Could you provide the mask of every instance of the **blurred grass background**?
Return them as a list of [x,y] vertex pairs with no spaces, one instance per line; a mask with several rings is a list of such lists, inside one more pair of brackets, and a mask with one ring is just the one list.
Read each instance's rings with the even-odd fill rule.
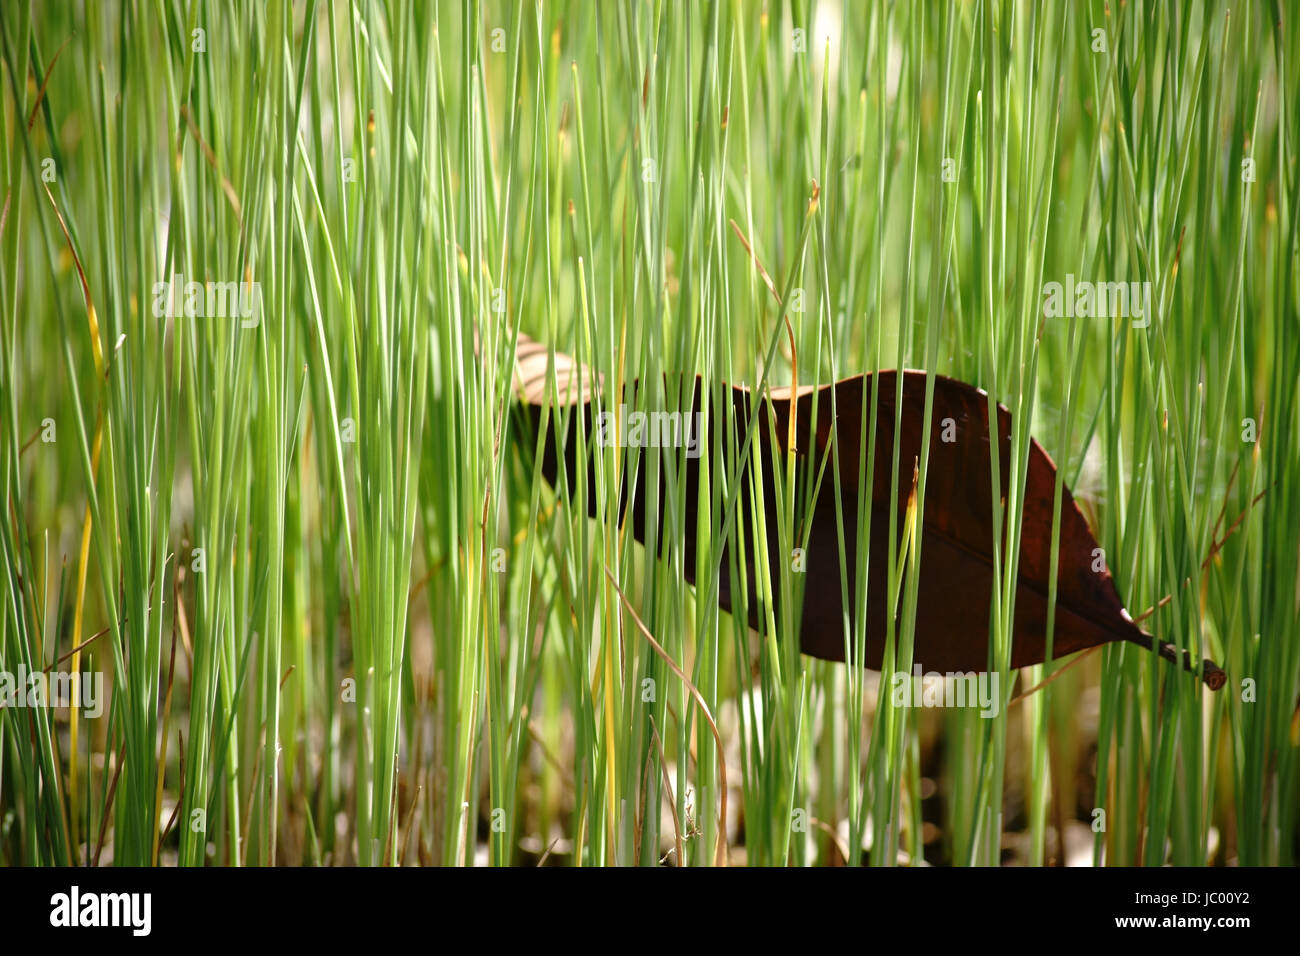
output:
[[[7,864],[1123,864],[1293,865],[1300,791],[1300,468],[1296,34],[1273,3],[749,2],[216,2],[20,3],[0,9],[4,63],[0,157],[1,668],[102,671],[112,695],[98,719],[59,708],[0,708],[0,862]],[[695,501],[681,479],[681,450],[595,449],[597,495],[542,481],[536,435],[510,395],[519,332],[587,361],[613,383],[698,372],[715,399],[729,383],[821,383],[882,368],[917,367],[978,384],[1013,411],[1012,493],[994,505],[1014,544],[995,546],[999,591],[986,635],[1009,701],[1072,662],[1008,671],[1018,534],[1018,496],[1032,433],[1082,504],[1128,606],[1156,636],[1221,662],[1230,684],[1217,696],[1135,646],[1108,646],[997,715],[894,708],[875,674],[798,655],[799,572],[748,554],[779,607],[758,635],[681,580],[687,539],[708,559],[737,524],[778,508],[782,553],[800,545],[795,503],[811,491],[787,474],[774,501],[736,500],[740,448],[714,448]],[[154,316],[154,283],[176,274],[201,282],[259,282],[260,321]],[[1045,317],[1042,289],[1067,278],[1151,283],[1151,316]],[[618,519],[620,488],[664,480],[662,540],[638,545]],[[915,599],[900,576],[881,569],[844,587],[900,590],[896,666],[908,671]],[[644,408],[679,407],[685,396],[642,389]]]

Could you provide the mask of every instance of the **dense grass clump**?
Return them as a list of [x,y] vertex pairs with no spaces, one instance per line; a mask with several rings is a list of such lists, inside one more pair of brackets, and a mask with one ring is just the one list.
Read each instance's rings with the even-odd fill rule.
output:
[[[501,864],[1294,864],[1300,833],[1300,404],[1300,203],[1296,202],[1300,42],[1278,3],[781,2],[430,2],[426,0],[55,3],[0,4],[0,484],[0,673],[62,675],[84,706],[12,692],[0,713],[0,864]],[[898,706],[877,672],[800,656],[797,612],[808,583],[797,562],[767,559],[768,514],[784,555],[807,543],[800,505],[818,492],[773,433],[713,442],[688,488],[682,448],[607,447],[568,427],[572,408],[522,415],[513,376],[520,334],[574,357],[603,376],[592,410],[610,410],[635,379],[638,409],[683,409],[700,374],[706,419],[722,414],[730,386],[810,385],[890,368],[918,368],[977,384],[1010,409],[1015,429],[990,553],[995,581],[991,619],[970,622],[1002,690],[997,713]],[[1128,607],[1157,638],[1223,665],[1229,684],[1216,695],[1143,648],[1124,644],[1018,671],[1009,666],[1020,540],[1060,529],[1025,526],[1022,496],[1032,437],[1042,442],[1083,508]],[[840,585],[846,594],[884,588],[898,611],[887,636],[886,670],[911,673],[921,548],[909,544]],[[817,475],[844,498],[843,549],[866,539],[869,512],[838,476],[913,469],[867,442]],[[716,603],[722,562],[759,582],[758,630]],[[593,484],[543,478],[546,442],[572,433]],[[636,485],[661,489],[638,543],[618,503]],[[736,480],[763,446],[779,464],[773,489]],[[858,613],[841,622],[846,639],[866,632]],[[1133,294],[1070,296],[1081,284]],[[706,572],[684,582],[687,548]]]

